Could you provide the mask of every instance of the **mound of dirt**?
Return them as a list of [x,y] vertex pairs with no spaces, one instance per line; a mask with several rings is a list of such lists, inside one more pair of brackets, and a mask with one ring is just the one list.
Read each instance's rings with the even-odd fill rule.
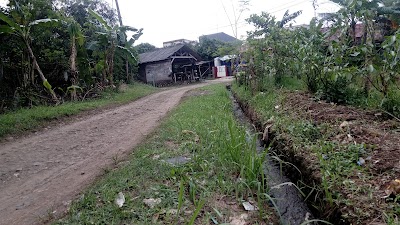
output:
[[285,110],[293,115],[309,119],[310,117],[315,124],[327,123],[342,130],[345,128],[347,135],[337,135],[331,139],[342,143],[349,141],[357,143],[363,143],[371,146],[374,150],[371,156],[371,163],[367,166],[379,173],[383,173],[390,170],[394,170],[399,178],[400,164],[400,123],[394,119],[387,119],[383,113],[376,111],[365,110],[349,106],[333,104],[322,101],[316,101],[310,94],[304,93],[298,93],[288,92],[284,101]]

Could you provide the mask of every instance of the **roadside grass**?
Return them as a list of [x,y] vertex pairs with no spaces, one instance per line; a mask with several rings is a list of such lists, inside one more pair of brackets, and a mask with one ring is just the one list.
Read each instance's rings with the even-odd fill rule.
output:
[[[244,219],[248,224],[265,224],[270,222],[276,225],[277,219],[272,208],[268,207],[269,198],[263,171],[263,163],[267,152],[257,153],[255,137],[246,133],[245,129],[235,119],[232,112],[232,104],[224,85],[214,85],[191,91],[180,105],[171,112],[154,134],[149,137],[147,141],[133,151],[127,162],[120,162],[116,168],[106,171],[104,176],[83,194],[81,198],[73,203],[66,217],[54,224],[221,224]],[[125,204],[120,208],[113,202],[120,191],[125,195]],[[258,207],[258,211],[245,211],[242,206],[242,201],[247,201]],[[147,202],[154,202],[153,206]]]
[[[311,118],[303,118],[293,112],[285,111],[284,105],[289,103],[285,102],[285,96],[288,90],[273,89],[251,96],[250,91],[234,83],[232,90],[241,100],[249,105],[262,122],[273,121],[272,129],[274,140],[270,151],[289,163],[283,163],[286,171],[291,173],[291,178],[296,177],[300,180],[296,185],[303,191],[309,202],[315,209],[319,211],[323,219],[330,219],[339,223],[340,218],[331,218],[337,216],[334,211],[339,210],[343,219],[348,219],[356,224],[361,224],[372,219],[377,216],[388,224],[399,224],[399,219],[400,205],[395,202],[382,203],[381,196],[377,195],[379,189],[373,185],[376,174],[365,167],[358,165],[360,157],[366,159],[369,152],[373,151],[373,146],[350,143],[343,144],[336,141],[334,137],[340,133],[339,127],[328,123],[317,123]],[[304,160],[302,167],[294,169],[291,163],[298,162]],[[313,183],[307,183],[300,179],[305,177],[309,180],[320,181]],[[298,170],[304,173],[308,170],[308,174],[300,174]],[[315,176],[310,179],[311,175]]]
[[294,90],[292,91],[299,90],[307,90],[307,88],[306,83],[302,80],[295,77],[289,76],[283,76],[282,81],[282,87],[288,90]]
[[151,86],[139,83],[136,83],[132,85],[128,85],[127,89],[121,92],[107,91],[103,92],[101,98],[85,101],[69,102],[56,106],[39,106],[28,109],[21,109],[3,114],[0,114],[0,138],[5,137],[3,136],[19,133],[37,128],[53,120],[69,116],[75,115],[83,111],[104,107],[116,104],[121,104],[129,102],[158,91],[157,89]]

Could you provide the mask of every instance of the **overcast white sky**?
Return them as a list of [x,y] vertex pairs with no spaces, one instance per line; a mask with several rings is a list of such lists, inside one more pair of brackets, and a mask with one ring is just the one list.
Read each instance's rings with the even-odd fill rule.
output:
[[[198,36],[219,32],[224,32],[233,36],[233,33],[227,15],[224,10],[223,4],[231,19],[234,19],[232,4],[236,5],[236,12],[238,9],[238,0],[144,0],[140,1],[124,0],[119,0],[123,23],[138,28],[144,28],[144,35],[139,39],[138,43],[145,42],[161,47],[163,42],[182,38],[192,40],[198,40]],[[308,23],[314,15],[314,11],[311,0],[250,0],[250,5],[249,10],[242,15],[239,24],[239,37],[245,38],[246,31],[253,28],[244,21],[252,13],[259,13],[266,11],[274,15],[279,19],[283,16],[284,12],[288,9],[292,12],[299,10],[303,10],[303,14],[296,20],[297,24]],[[326,0],[319,0],[317,13],[326,12],[334,12],[338,7]],[[114,7],[113,0],[106,0]]]
[[[137,43],[147,42],[161,48],[163,42],[182,38],[192,40],[197,40],[200,35],[222,32],[234,36],[228,19],[227,12],[232,21],[234,18],[232,5],[236,6],[236,11],[238,11],[238,0],[141,0],[137,1],[131,0],[119,0],[122,17],[124,25],[128,25],[138,28],[144,28],[143,35]],[[285,11],[288,9],[292,12],[299,10],[303,10],[303,14],[296,19],[297,24],[308,24],[311,19],[314,15],[314,10],[312,6],[312,0],[250,0],[249,10],[242,14],[239,23],[239,38],[245,38],[246,31],[253,28],[244,21],[252,13],[258,14],[265,11],[270,13],[281,19]],[[317,0],[318,6],[317,13],[328,12],[333,12],[338,8],[327,0]],[[110,3],[112,7],[116,8],[114,0],[104,0]],[[0,5],[4,5],[9,0],[0,0]],[[225,13],[223,5],[225,6],[227,13]]]

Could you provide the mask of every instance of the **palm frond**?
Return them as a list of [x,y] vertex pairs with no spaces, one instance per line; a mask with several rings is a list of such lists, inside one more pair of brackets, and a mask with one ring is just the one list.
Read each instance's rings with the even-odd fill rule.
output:
[[292,21],[300,15],[302,14],[302,10],[297,11],[291,14],[289,14],[289,10],[287,10],[284,15],[282,19],[279,23],[279,27],[282,27],[288,23]]
[[11,19],[6,15],[4,13],[0,12],[0,20],[1,20],[8,24],[12,29],[16,29],[19,30],[21,29],[20,26]]
[[46,18],[48,19],[41,19],[33,21],[28,24],[28,26],[38,25],[39,24],[47,26],[53,26],[60,21],[56,19],[50,19]]

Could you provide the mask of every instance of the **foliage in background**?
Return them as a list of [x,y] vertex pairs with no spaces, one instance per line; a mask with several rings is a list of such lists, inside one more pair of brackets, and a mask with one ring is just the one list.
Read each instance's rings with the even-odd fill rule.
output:
[[255,31],[249,32],[247,52],[243,55],[248,63],[246,72],[238,75],[240,83],[251,89],[253,94],[271,88],[271,83],[278,87],[284,86],[285,76],[303,81],[309,91],[315,94],[319,98],[338,103],[358,104],[366,106],[381,107],[386,111],[399,116],[400,82],[399,68],[400,33],[396,22],[400,14],[398,4],[388,1],[341,1],[337,0],[336,3],[342,7],[337,13],[326,15],[320,20],[314,18],[309,25],[293,27],[289,24],[302,12],[291,13],[287,12],[279,22],[269,14],[264,12],[260,15],[252,15],[246,20],[255,26]]
[[221,57],[226,55],[230,55],[237,54],[238,52],[239,47],[241,44],[240,42],[228,43],[222,42],[214,39],[210,39],[206,37],[205,37],[200,38],[198,45],[197,43],[194,49],[196,50],[196,51],[204,61],[208,61],[212,60],[217,57]]
[[[104,0],[32,0],[11,0],[7,6],[0,9],[0,41],[8,45],[0,45],[0,112],[27,106],[31,107],[53,102],[61,103],[67,100],[77,100],[91,97],[91,95],[84,96],[85,92],[99,93],[109,87],[113,88],[115,83],[117,87],[121,82],[130,83],[137,70],[137,53],[133,46],[134,42],[141,36],[143,30],[125,26],[118,26],[116,12]],[[127,31],[134,31],[131,38],[127,36]]]
[[156,49],[156,46],[153,45],[149,43],[143,43],[136,45],[135,48],[139,55],[140,54],[145,53],[145,52],[149,52]]

